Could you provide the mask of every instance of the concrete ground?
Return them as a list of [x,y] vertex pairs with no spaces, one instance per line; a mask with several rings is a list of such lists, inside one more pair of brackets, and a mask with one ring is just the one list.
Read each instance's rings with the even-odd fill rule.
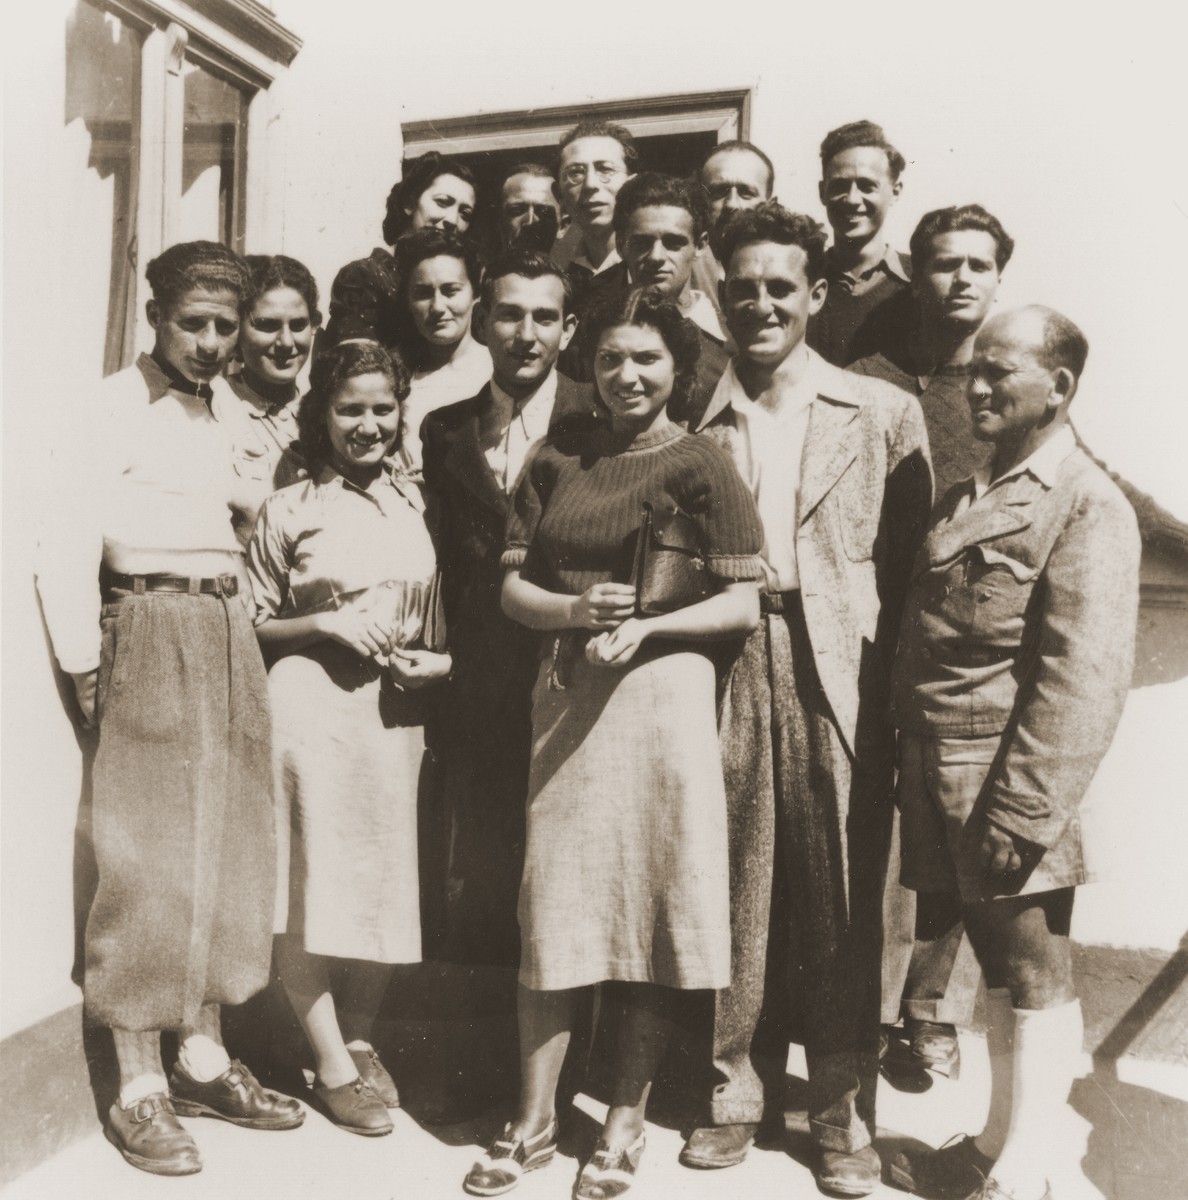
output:
[[[392,1136],[372,1140],[345,1133],[311,1110],[302,1129],[284,1133],[248,1132],[214,1120],[185,1121],[199,1143],[205,1168],[198,1176],[165,1180],[131,1169],[98,1132],[30,1171],[4,1191],[5,1200],[76,1200],[79,1196],[133,1200],[428,1200],[463,1195],[460,1183],[477,1149],[495,1129],[497,1114],[461,1125],[422,1127],[402,1110]],[[1115,1064],[1095,1064],[1086,1056],[1072,1094],[1072,1111],[1065,1128],[1048,1130],[1052,1156],[1049,1171],[1053,1200],[1183,1200],[1188,1196],[1188,1066],[1123,1058]],[[677,1164],[682,1138],[678,1130],[650,1125],[647,1149],[632,1194],[643,1200],[718,1200],[724,1198],[807,1200],[818,1195],[810,1170],[802,1113],[789,1112],[786,1138],[754,1149],[743,1165],[721,1172],[693,1172]],[[958,1080],[928,1075],[927,1090],[907,1094],[881,1081],[879,1147],[886,1161],[899,1146],[916,1141],[938,1146],[955,1133],[980,1129],[988,1097],[988,1061],[984,1039],[973,1034],[962,1037],[963,1068]],[[570,1195],[580,1164],[575,1154],[592,1147],[602,1110],[583,1095],[564,1151],[546,1168],[525,1178],[514,1194],[526,1200],[561,1200]],[[803,1058],[795,1046],[789,1061],[790,1075],[803,1079]],[[876,1200],[891,1200],[904,1194],[884,1185],[875,1191]]]

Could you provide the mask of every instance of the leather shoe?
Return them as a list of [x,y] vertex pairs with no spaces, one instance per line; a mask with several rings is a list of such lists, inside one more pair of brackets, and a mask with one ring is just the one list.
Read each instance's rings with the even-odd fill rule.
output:
[[362,1077],[334,1088],[315,1083],[313,1091],[319,1107],[331,1121],[347,1131],[364,1136],[382,1136],[393,1132],[393,1123],[382,1100],[371,1086]]
[[168,1096],[159,1092],[140,1100],[129,1109],[122,1109],[118,1103],[112,1105],[104,1131],[106,1137],[130,1164],[144,1171],[160,1175],[178,1176],[194,1174],[203,1169],[195,1141],[179,1123]]
[[614,1200],[629,1190],[634,1182],[634,1177],[646,1145],[646,1135],[642,1133],[631,1145],[622,1149],[613,1149],[600,1141],[590,1159],[581,1171],[574,1193],[575,1200]]
[[555,1116],[542,1131],[531,1138],[526,1139],[513,1136],[511,1132],[512,1126],[508,1125],[484,1153],[477,1158],[463,1181],[463,1190],[471,1195],[486,1197],[501,1195],[513,1189],[525,1173],[546,1166],[553,1158],[557,1149],[557,1124]]
[[928,1197],[932,1200],[963,1200],[972,1194],[977,1195],[990,1174],[994,1161],[977,1149],[974,1137],[965,1134],[936,1150],[901,1151],[894,1156],[890,1165],[890,1176],[893,1183],[904,1190]]
[[873,1146],[868,1146],[860,1150],[851,1152],[822,1149],[814,1174],[820,1189],[831,1195],[846,1197],[859,1197],[869,1195],[879,1183],[881,1171],[881,1160]]
[[909,1042],[913,1058],[925,1066],[931,1068],[951,1068],[959,1062],[959,1044],[954,1025],[909,1019],[905,1021],[905,1033]]
[[699,1169],[715,1169],[738,1165],[744,1161],[758,1129],[757,1123],[737,1123],[697,1128],[689,1135],[677,1159],[684,1166]]
[[175,1112],[188,1117],[208,1116],[215,1117],[245,1128],[268,1130],[284,1130],[296,1128],[304,1122],[305,1114],[299,1101],[262,1087],[250,1071],[237,1060],[232,1060],[226,1071],[210,1083],[193,1080],[176,1064],[170,1078],[170,1091]]
[[371,1086],[388,1109],[396,1109],[401,1107],[400,1097],[393,1079],[383,1064],[374,1048],[370,1046],[364,1049],[350,1049],[349,1053],[359,1072],[360,1077]]

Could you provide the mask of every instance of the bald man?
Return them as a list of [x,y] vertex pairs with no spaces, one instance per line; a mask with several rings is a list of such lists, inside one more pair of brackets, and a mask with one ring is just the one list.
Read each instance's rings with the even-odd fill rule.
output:
[[937,1151],[899,1154],[891,1165],[894,1182],[919,1194],[985,1200],[1040,1200],[1049,1196],[1046,1174],[1082,1045],[1082,1017],[1073,982],[1069,931],[1076,885],[1086,881],[1079,804],[1116,729],[1131,677],[1137,609],[1140,542],[1133,510],[1119,489],[1077,446],[1068,415],[1089,348],[1081,330],[1059,313],[1035,305],[1001,315],[985,325],[975,341],[968,394],[974,436],[992,449],[988,464],[949,490],[936,509],[910,585],[892,683],[892,710],[900,735],[899,801],[902,812],[903,883],[921,893],[955,893],[986,981],[992,1080],[989,1112],[984,1130]]

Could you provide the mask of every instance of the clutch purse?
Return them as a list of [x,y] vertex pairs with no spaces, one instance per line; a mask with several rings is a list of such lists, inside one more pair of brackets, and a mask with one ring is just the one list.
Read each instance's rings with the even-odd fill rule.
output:
[[695,604],[715,593],[716,589],[702,552],[700,530],[695,520],[680,510],[659,508],[650,502],[644,502],[630,583],[635,587],[635,612],[637,616],[651,616],[669,612]]

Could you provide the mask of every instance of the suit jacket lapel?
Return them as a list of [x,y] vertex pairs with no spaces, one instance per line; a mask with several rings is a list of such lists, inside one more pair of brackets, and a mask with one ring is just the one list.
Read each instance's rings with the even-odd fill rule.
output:
[[479,433],[480,414],[484,406],[490,402],[489,386],[485,386],[469,407],[464,420],[460,421],[452,432],[449,447],[445,457],[445,469],[481,503],[501,514],[507,514],[509,499],[497,482],[481,449]]
[[925,554],[930,565],[936,565],[950,561],[966,547],[1001,537],[1028,527],[1031,523],[1029,505],[1026,501],[998,505],[976,504],[957,516],[948,515],[937,520],[925,540]]
[[819,394],[811,403],[809,419],[802,454],[798,521],[803,523],[824,498],[857,456],[858,446],[850,428],[857,418],[859,407],[846,403],[839,403]]

